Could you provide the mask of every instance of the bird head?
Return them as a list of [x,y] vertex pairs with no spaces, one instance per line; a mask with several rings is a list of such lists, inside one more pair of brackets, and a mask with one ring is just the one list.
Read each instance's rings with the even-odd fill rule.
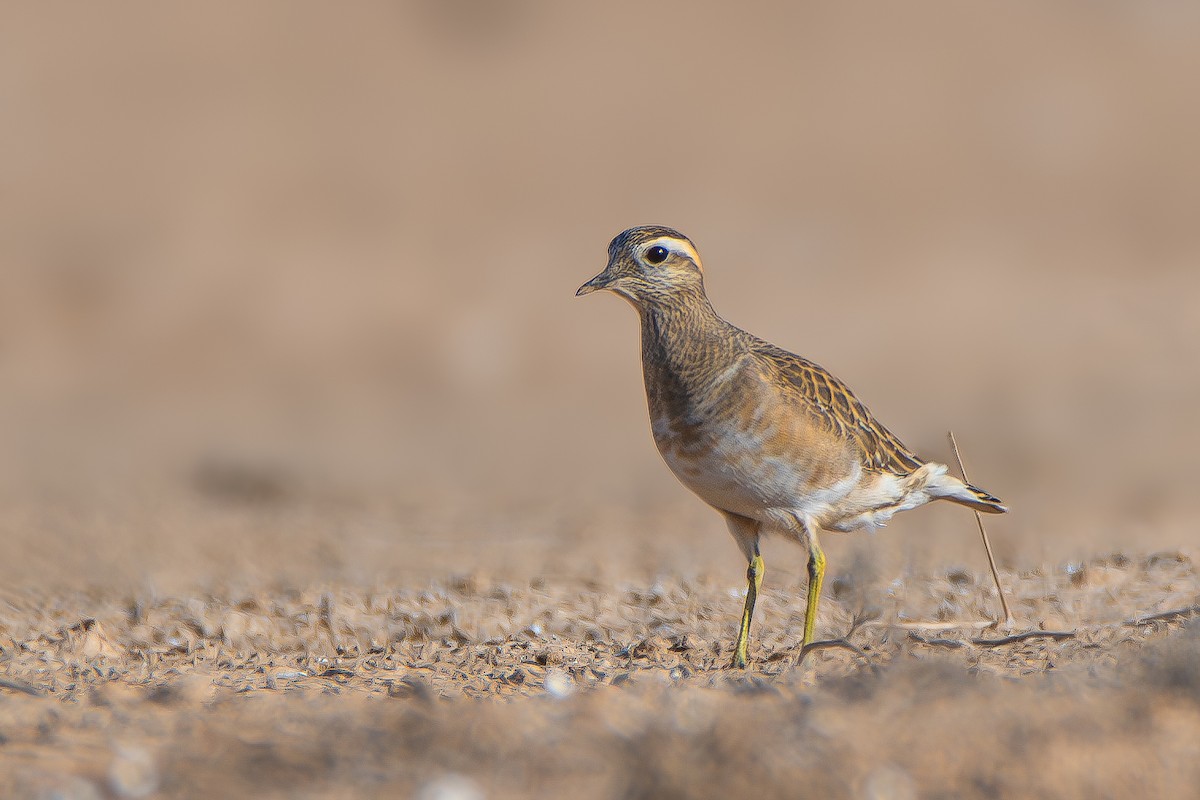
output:
[[580,296],[600,290],[609,290],[625,298],[636,306],[677,301],[704,295],[702,265],[695,247],[687,237],[673,229],[660,226],[644,226],[626,230],[612,240],[608,248],[608,263],[605,269],[578,289],[575,295]]

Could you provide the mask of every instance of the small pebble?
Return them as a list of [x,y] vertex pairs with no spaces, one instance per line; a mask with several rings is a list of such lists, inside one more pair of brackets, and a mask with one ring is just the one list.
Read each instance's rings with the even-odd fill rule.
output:
[[565,671],[555,669],[547,672],[544,681],[544,685],[547,692],[553,696],[560,699],[570,696],[575,690],[574,682],[570,676]]

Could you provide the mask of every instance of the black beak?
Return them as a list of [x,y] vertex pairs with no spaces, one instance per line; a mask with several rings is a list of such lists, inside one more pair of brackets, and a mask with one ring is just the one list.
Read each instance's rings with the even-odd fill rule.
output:
[[575,293],[577,297],[589,294],[593,292],[607,288],[611,284],[613,279],[606,270],[597,275],[580,287]]

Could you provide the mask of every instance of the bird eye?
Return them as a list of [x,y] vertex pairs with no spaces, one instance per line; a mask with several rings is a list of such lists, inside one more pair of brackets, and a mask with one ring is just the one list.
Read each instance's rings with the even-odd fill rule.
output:
[[661,246],[655,246],[646,251],[645,256],[645,260],[652,264],[660,264],[668,257],[668,250]]

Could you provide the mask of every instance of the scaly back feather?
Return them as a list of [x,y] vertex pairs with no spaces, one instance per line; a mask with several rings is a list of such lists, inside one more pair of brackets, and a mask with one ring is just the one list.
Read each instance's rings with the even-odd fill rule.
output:
[[777,384],[786,390],[796,404],[829,430],[854,443],[861,456],[864,470],[907,476],[925,463],[914,454],[892,433],[876,420],[845,384],[817,364],[756,338],[751,351],[760,362],[783,379]]

